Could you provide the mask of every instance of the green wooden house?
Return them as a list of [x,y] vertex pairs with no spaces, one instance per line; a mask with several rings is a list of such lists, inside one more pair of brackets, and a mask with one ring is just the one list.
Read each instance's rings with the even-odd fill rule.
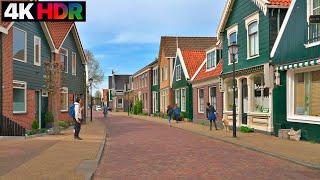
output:
[[192,84],[189,82],[194,76],[204,60],[206,56],[206,52],[197,50],[184,50],[178,49],[176,59],[174,65],[174,69],[171,84],[174,94],[174,101],[177,106],[181,108],[182,116],[187,119],[191,121],[193,120],[193,99]]
[[320,142],[320,23],[315,24],[310,21],[310,15],[320,15],[320,2],[317,0],[293,0],[286,16],[284,22],[271,53],[272,61],[276,66],[276,79],[277,85],[274,91],[273,96],[274,112],[273,112],[275,132],[281,128],[294,128],[295,130],[302,129],[302,139],[316,141]]
[[273,70],[273,66],[270,62],[270,52],[277,37],[278,33],[287,11],[290,1],[276,0],[269,1],[259,0],[227,0],[225,8],[218,29],[218,40],[223,48],[222,55],[223,59],[222,90],[224,93],[224,118],[230,120],[230,126],[232,121],[233,93],[232,89],[233,85],[232,76],[233,69],[232,56],[228,49],[229,45],[235,43],[239,46],[238,53],[235,57],[236,61],[236,82],[237,90],[236,95],[237,117],[237,126],[247,126],[259,131],[273,133],[272,108]]

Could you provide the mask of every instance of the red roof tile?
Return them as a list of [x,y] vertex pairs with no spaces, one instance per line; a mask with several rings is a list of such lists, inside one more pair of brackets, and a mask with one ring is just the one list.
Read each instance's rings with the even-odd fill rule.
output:
[[181,50],[182,55],[190,78],[192,78],[203,62],[206,56],[206,52],[205,51],[187,50]]
[[200,71],[195,78],[194,81],[199,81],[204,80],[208,78],[212,78],[217,77],[222,73],[222,70],[223,66],[222,61],[220,61],[215,69],[210,71],[207,71],[206,62],[203,66]]
[[71,27],[74,23],[75,22],[46,22],[46,24],[50,33],[54,44],[57,49],[60,48],[60,47],[68,33]]
[[284,6],[290,6],[291,0],[269,0],[269,5]]

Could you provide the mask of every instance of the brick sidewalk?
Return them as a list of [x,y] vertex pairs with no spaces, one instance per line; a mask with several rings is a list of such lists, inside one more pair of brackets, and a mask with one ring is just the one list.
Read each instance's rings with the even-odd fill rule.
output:
[[[299,141],[301,142],[287,141],[278,139],[277,137],[265,135],[260,133],[251,133],[249,134],[238,132],[237,133],[238,138],[232,138],[232,130],[228,134],[223,130],[214,131],[210,132],[206,126],[201,125],[188,122],[182,122],[177,124],[172,122],[173,127],[182,129],[213,138],[226,142],[234,144],[253,150],[271,155],[280,158],[284,159],[306,166],[314,168],[320,169],[320,144],[313,144],[309,142]],[[161,118],[145,116],[140,116],[130,115],[133,117],[139,119],[145,120],[152,121],[164,124],[169,124],[166,120]],[[127,113],[112,113],[112,115],[127,116]]]
[[[0,155],[1,166],[10,167],[10,164],[17,167],[12,167],[12,169],[7,169],[6,174],[1,174],[0,179],[69,179],[85,179],[88,175],[85,168],[82,172],[81,167],[89,166],[82,163],[89,161],[87,160],[95,161],[101,145],[105,137],[105,126],[102,120],[99,117],[99,119],[87,124],[83,126],[80,135],[85,140],[81,141],[77,141],[73,140],[73,130],[69,130],[58,136],[45,136],[32,139],[15,141],[0,141],[0,152],[6,150],[1,150],[2,148],[9,147],[17,152],[23,152],[25,148],[30,153],[20,153],[21,155],[17,157],[21,164],[17,164],[15,158],[16,154],[12,154],[12,162],[8,156],[5,163]],[[6,155],[10,156],[9,153]]]

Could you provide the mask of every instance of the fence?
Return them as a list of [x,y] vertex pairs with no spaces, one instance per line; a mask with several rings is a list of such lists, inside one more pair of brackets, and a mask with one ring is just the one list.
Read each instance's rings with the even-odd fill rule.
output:
[[22,126],[15,122],[4,116],[0,115],[0,136],[25,136],[26,130],[26,129],[22,127]]

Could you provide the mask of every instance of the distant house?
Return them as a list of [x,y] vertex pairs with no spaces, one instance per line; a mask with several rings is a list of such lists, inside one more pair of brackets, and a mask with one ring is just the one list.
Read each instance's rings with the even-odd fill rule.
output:
[[130,77],[132,75],[118,75],[114,74],[111,76],[109,76],[109,98],[110,108],[111,108],[115,111],[120,111],[122,112],[127,110],[129,105],[127,99],[126,101],[125,93],[129,85]]
[[[51,111],[57,120],[71,120],[68,114],[69,107],[77,96],[86,99],[86,60],[79,36],[75,24],[71,22],[16,22],[14,23],[8,23],[0,29],[3,31],[1,41],[2,51],[1,57],[3,66],[2,69],[3,79],[2,114],[30,130],[33,120],[38,121],[40,129],[46,126],[44,117],[47,112]],[[61,76],[53,83],[55,87],[52,92],[48,90],[48,85],[45,79],[47,75],[45,71],[45,65],[50,62],[54,62],[59,64],[62,68]]]
[[221,92],[220,81],[220,76],[222,72],[223,61],[222,60],[222,52],[221,48],[216,45],[204,52],[205,58],[201,63],[200,67],[197,69],[196,73],[191,80],[192,85],[193,89],[193,117],[194,121],[206,120],[207,119],[205,111],[208,102],[216,108],[217,114],[217,119],[221,121],[223,114],[223,93]]
[[150,64],[152,71],[152,114],[159,114],[160,112],[160,80],[159,75],[160,77],[159,67],[159,63],[158,58],[157,60]]
[[172,82],[171,82],[173,74],[174,65],[178,47],[183,50],[203,50],[208,48],[212,46],[217,41],[213,38],[207,37],[186,37],[162,36],[160,44],[159,56],[158,61],[159,61],[160,81],[160,113],[166,113],[167,105],[172,105],[174,102],[174,93],[171,87]]
[[313,23],[308,19],[312,15],[319,15],[320,2],[315,0],[292,0],[290,7],[286,16],[284,22],[271,53],[272,61],[276,66],[276,86],[273,93],[273,121],[276,135],[279,129],[284,128],[294,128],[295,130],[302,129],[302,138],[306,140],[312,140],[320,142],[320,27],[319,23]]

